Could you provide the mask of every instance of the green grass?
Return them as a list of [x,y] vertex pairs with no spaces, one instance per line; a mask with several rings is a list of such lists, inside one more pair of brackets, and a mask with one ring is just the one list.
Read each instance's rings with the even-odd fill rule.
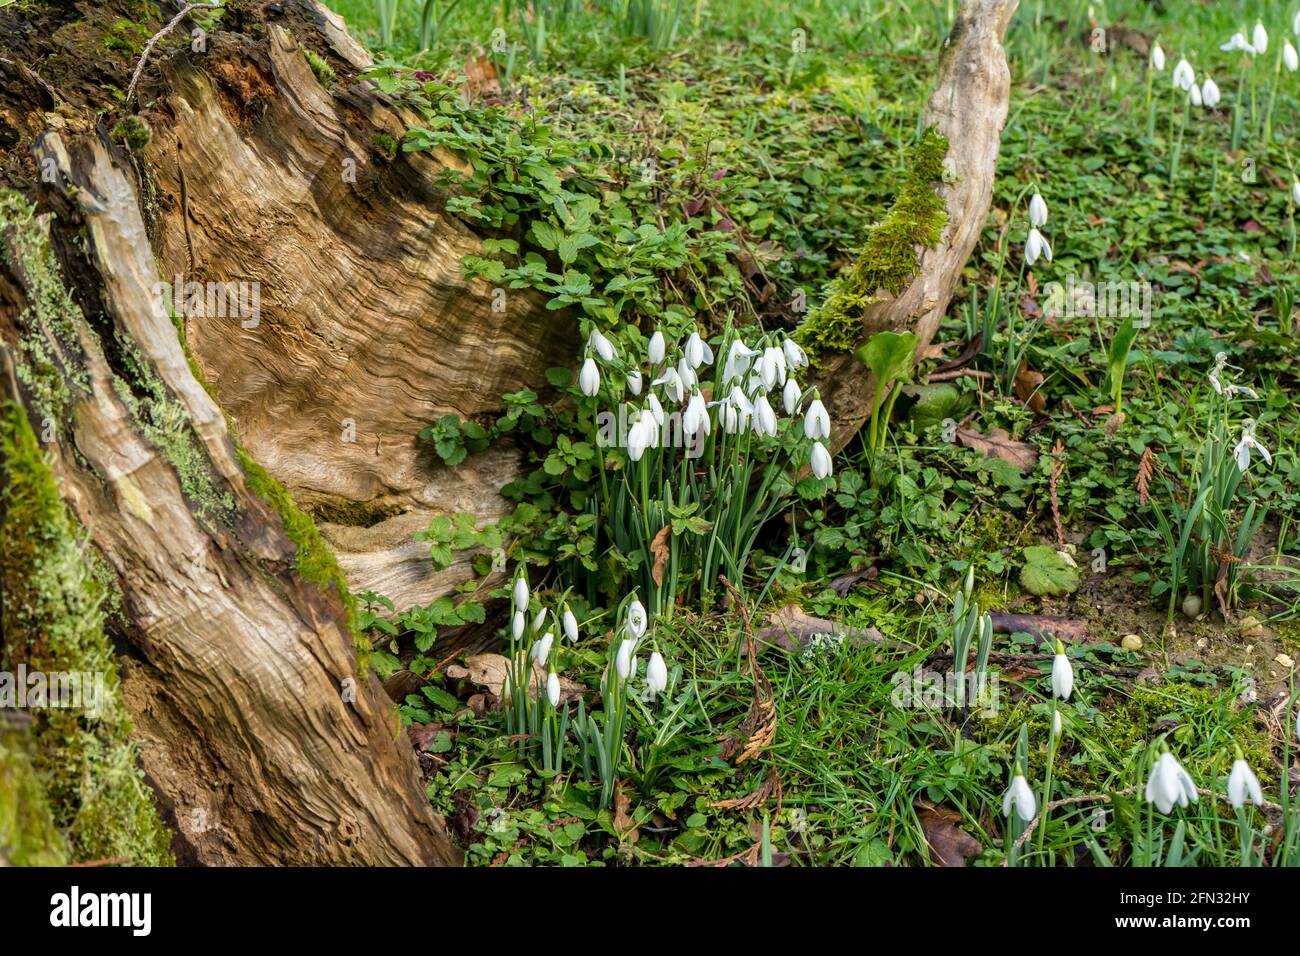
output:
[[[1151,77],[1144,53],[1115,31],[1106,56],[1089,49],[1089,4],[1021,3],[1007,37],[1013,89],[989,218],[935,341],[954,343],[985,333],[971,376],[926,386],[927,360],[902,398],[880,455],[855,438],[836,463],[834,485],[794,484],[788,510],[758,538],[747,582],[769,605],[798,600],[812,613],[876,626],[907,649],[764,656],[776,711],[776,736],[758,760],[737,764],[718,741],[741,728],[754,696],[734,613],[703,620],[681,613],[656,633],[678,675],[667,702],[634,709],[627,741],[627,822],[596,806],[596,786],[571,771],[557,777],[520,759],[497,714],[469,715],[435,683],[404,708],[417,723],[442,722],[429,783],[433,804],[465,825],[471,863],[673,864],[750,854],[763,819],[772,852],[790,864],[923,865],[935,862],[924,833],[937,807],[976,841],[970,863],[999,865],[1007,854],[1001,802],[1024,728],[1029,782],[1041,799],[1051,719],[1044,644],[1026,635],[996,635],[1001,697],[996,715],[966,718],[949,708],[898,708],[891,699],[893,675],[940,655],[947,595],[974,566],[981,606],[1087,618],[1094,641],[1070,646],[1078,680],[1052,770],[1053,800],[1140,789],[1153,748],[1164,740],[1199,784],[1220,792],[1238,746],[1274,801],[1289,754],[1248,702],[1253,680],[1261,700],[1286,677],[1272,661],[1297,610],[1299,469],[1294,322],[1276,309],[1298,285],[1291,185],[1300,74],[1272,73],[1294,11],[1282,3],[1201,3],[1167,7],[1131,0],[1090,6],[1099,23],[1158,36],[1169,65]],[[390,152],[435,145],[462,149],[476,168],[448,205],[494,242],[468,269],[496,284],[534,286],[583,325],[604,327],[623,351],[640,351],[651,329],[755,324],[792,330],[825,347],[852,349],[863,296],[904,284],[916,265],[911,243],[930,245],[943,224],[932,190],[941,153],[920,118],[954,2],[683,3],[675,34],[646,35],[615,3],[534,4],[547,15],[545,35],[512,4],[462,0],[429,50],[417,51],[418,4],[400,4],[388,64],[430,70],[438,81],[423,91],[424,128]],[[1209,606],[1204,620],[1165,631],[1167,568],[1156,507],[1189,504],[1215,398],[1205,378],[1220,350],[1262,399],[1234,406],[1233,429],[1247,413],[1276,461],[1253,465],[1224,521],[1238,528],[1248,500],[1269,514],[1238,574],[1238,613],[1272,621],[1283,638],[1242,637]],[[558,658],[564,675],[598,687],[609,615],[626,568],[583,549],[591,471],[556,462],[555,434],[581,434],[580,421],[521,392],[500,431],[521,433],[535,473],[516,487],[511,552],[557,582],[581,555],[605,578],[583,612],[592,634]],[[1097,799],[1060,809],[1020,857],[1028,865],[1120,865],[1149,858],[1146,807],[1119,795],[1095,829]],[[1124,361],[1110,353],[1122,316],[1041,315],[1052,284],[1071,281],[1151,284],[1152,313]],[[1021,593],[1022,549],[1056,542],[1056,512],[1088,593],[1041,600]],[[1156,827],[1166,842],[1181,818],[1200,862],[1237,863],[1236,821],[1223,803],[1205,799]],[[1169,75],[1182,54],[1224,92],[1220,111],[1193,110],[1184,126]],[[954,442],[945,419],[1031,445],[1039,462],[1025,471]],[[1270,52],[1246,75],[1256,94],[1235,111],[1242,59],[1217,47],[1260,16],[1270,29]],[[1028,195],[1045,196],[1053,261],[1024,266]],[[502,87],[469,107],[454,93],[467,60],[489,59]],[[379,35],[372,3],[335,4],[372,49]],[[713,805],[757,791],[773,772],[782,784],[779,814],[774,793],[744,810]],[[1022,364],[1038,381],[1039,412],[1012,388]],[[1141,503],[1139,464],[1148,449],[1156,503]],[[590,204],[581,224],[556,213],[556,198]],[[806,573],[778,567],[793,544],[807,550]],[[871,570],[844,594],[828,587],[838,576]],[[1141,631],[1142,651],[1120,650],[1119,637]],[[1053,445],[1060,440],[1063,468],[1053,483]],[[1123,418],[1106,408],[1122,393]]]

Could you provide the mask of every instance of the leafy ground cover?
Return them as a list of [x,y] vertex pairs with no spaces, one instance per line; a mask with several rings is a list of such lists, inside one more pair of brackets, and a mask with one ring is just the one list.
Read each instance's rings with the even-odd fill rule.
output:
[[[879,419],[815,474],[809,386],[828,351],[864,345],[814,336],[827,298],[913,181],[924,99],[952,12],[952,3],[462,3],[425,5],[335,2],[376,55],[375,78],[423,117],[384,153],[450,147],[471,160],[473,177],[450,183],[450,207],[486,236],[484,256],[462,265],[502,289],[535,288],[574,317],[588,347],[538,389],[507,396],[496,420],[431,422],[422,436],[451,468],[507,433],[526,447],[536,471],[504,492],[518,507],[498,528],[448,517],[426,532],[434,562],[477,548],[485,576],[494,550],[527,572],[532,590],[508,611],[483,588],[393,617],[379,595],[363,595],[378,667],[428,678],[401,707],[428,774],[429,794],[475,863],[982,865],[1281,864],[1299,861],[1291,790],[1300,544],[1297,514],[1295,130],[1300,74],[1289,67],[1297,12],[1280,3],[1114,4],[1020,5],[1007,37],[1013,84],[991,215],[933,346],[905,356]],[[768,383],[777,422],[742,453],[770,483],[771,512],[740,516],[717,505],[732,415],[760,420],[742,401],[714,406],[703,471],[679,455],[601,446],[596,416],[615,406],[646,415],[650,393],[688,407],[695,376],[720,400],[734,340],[783,355],[780,381],[799,376],[795,403]],[[672,574],[723,525],[750,543],[727,586]],[[446,662],[433,653],[440,632],[482,621],[498,624],[508,648],[504,658]],[[809,620],[804,641],[766,647],[766,615],[794,604]],[[627,641],[666,662],[663,686],[618,657]],[[611,770],[598,771],[579,720],[610,745]],[[1237,760],[1259,775],[1262,805],[1252,802]],[[630,601],[650,603],[649,629],[638,635]],[[1186,57],[1197,95],[1174,85]],[[692,332],[715,354],[692,365]],[[955,696],[952,672],[973,680],[971,696]],[[1056,615],[1050,636],[1025,615]],[[578,640],[565,639],[564,611],[572,612]]]

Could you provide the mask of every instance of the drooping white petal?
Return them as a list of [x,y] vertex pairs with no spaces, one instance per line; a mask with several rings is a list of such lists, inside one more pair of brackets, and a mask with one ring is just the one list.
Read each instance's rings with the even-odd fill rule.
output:
[[819,398],[812,401],[805,413],[804,424],[804,431],[807,438],[815,441],[828,440],[830,435],[830,419],[825,407]]
[[531,656],[535,664],[539,666],[545,666],[547,660],[554,640],[553,632],[549,631],[533,645]]
[[1257,21],[1252,36],[1252,44],[1254,48],[1254,52],[1259,55],[1266,53],[1268,46],[1268,33],[1261,21]]
[[1231,805],[1236,809],[1241,809],[1248,800],[1258,806],[1263,804],[1262,788],[1257,777],[1246,762],[1242,759],[1236,759],[1233,765],[1228,779],[1227,791]]
[[1193,107],[1201,107],[1203,104],[1203,99],[1200,87],[1195,84],[1193,84],[1188,91],[1190,102]]
[[1194,71],[1189,62],[1184,58],[1179,61],[1172,74],[1172,78],[1173,86],[1184,91],[1188,90],[1195,84],[1194,75]]
[[648,621],[645,608],[638,599],[634,599],[628,607],[625,616],[625,626],[628,633],[632,638],[639,640],[646,632]]
[[1213,79],[1207,76],[1201,88],[1201,95],[1204,106],[1209,109],[1217,108],[1221,100],[1221,96],[1219,88]]
[[627,679],[631,670],[632,657],[636,642],[630,638],[625,638],[621,643],[617,652],[615,664],[617,673],[620,679]]
[[792,370],[796,370],[808,366],[808,360],[805,352],[793,339],[787,338],[782,342],[782,348],[785,355],[788,367]]
[[648,361],[651,366],[657,366],[663,361],[666,351],[666,346],[664,337],[661,331],[657,330],[652,334],[649,342],[647,352],[647,357]]
[[1163,71],[1165,67],[1165,55],[1163,50],[1159,44],[1154,44],[1151,50],[1150,58],[1150,62],[1153,68],[1157,71]]
[[515,609],[519,611],[526,610],[529,604],[529,592],[527,584],[523,577],[521,576],[516,578],[513,590],[513,601]]
[[593,329],[589,336],[588,343],[589,347],[595,350],[602,360],[609,362],[613,362],[616,356],[615,350],[611,342],[598,329]]
[[647,690],[652,698],[667,688],[667,673],[666,664],[660,652],[654,651],[650,656],[647,668],[646,679]]
[[1045,225],[1048,219],[1048,210],[1045,202],[1040,194],[1035,193],[1030,200],[1029,209],[1029,216],[1032,227],[1041,227]]
[[1294,72],[1300,69],[1300,56],[1295,48],[1289,40],[1284,44],[1283,53],[1283,61],[1288,71]]
[[639,368],[634,368],[628,372],[626,379],[628,390],[635,396],[639,396],[643,386],[643,381],[642,374]]
[[692,369],[698,368],[703,363],[704,357],[704,344],[697,330],[693,331],[688,339],[684,349],[684,353],[685,359]]
[[553,708],[558,707],[560,699],[561,689],[560,683],[558,675],[554,670],[548,674],[546,687],[548,700]]
[[600,386],[600,374],[594,359],[588,355],[581,369],[579,377],[579,383],[582,393],[588,397],[596,396]]
[[1069,697],[1072,691],[1074,680],[1072,665],[1067,655],[1058,652],[1054,657],[1051,675],[1051,683],[1054,695],[1066,701]]
[[512,618],[512,635],[514,640],[517,641],[522,637],[526,627],[526,620],[523,611],[515,611]]
[[760,394],[753,403],[753,414],[752,425],[754,433],[761,436],[775,437],[777,433],[777,425],[775,413],[765,395]]
[[576,617],[570,609],[566,608],[563,615],[562,622],[563,629],[566,637],[570,643],[576,643],[579,635]]
[[797,382],[792,374],[787,379],[783,391],[783,406],[787,415],[794,415],[797,409],[798,403],[801,396],[801,391]]
[[811,469],[816,478],[823,480],[827,478],[832,474],[833,464],[831,456],[822,442],[818,441],[812,445],[810,456]]
[[1016,774],[1003,800],[1003,815],[1009,817],[1013,809],[1021,820],[1026,823],[1033,820],[1037,812],[1036,798],[1023,775]]

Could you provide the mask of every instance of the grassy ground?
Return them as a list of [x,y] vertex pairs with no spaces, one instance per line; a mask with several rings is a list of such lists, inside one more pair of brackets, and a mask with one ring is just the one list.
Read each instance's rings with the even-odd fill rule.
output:
[[[851,441],[827,481],[802,480],[757,540],[748,582],[765,610],[793,601],[827,619],[875,626],[897,645],[886,651],[821,641],[818,649],[762,655],[769,695],[750,674],[739,616],[707,606],[653,625],[672,672],[666,701],[633,700],[617,799],[603,810],[583,773],[547,769],[464,684],[436,678],[405,706],[423,748],[431,795],[477,863],[679,863],[707,861],[880,865],[1005,862],[1010,841],[1000,799],[1018,765],[1043,803],[1063,800],[1015,856],[1028,865],[1253,862],[1278,809],[1233,810],[1212,794],[1166,818],[1140,799],[1155,749],[1168,745],[1201,788],[1221,794],[1238,748],[1276,804],[1295,729],[1285,696],[1300,645],[1297,609],[1296,235],[1291,187],[1300,75],[1278,65],[1295,10],[1280,3],[1022,3],[1007,37],[1014,86],[990,216],[936,341],[944,343],[899,402],[885,456]],[[379,76],[398,86],[397,68],[426,70],[435,89],[468,91],[425,96],[426,126],[404,149],[445,143],[468,150],[479,171],[462,211],[503,253],[466,266],[498,283],[535,284],[581,321],[616,330],[620,347],[640,348],[652,327],[796,329],[802,292],[813,312],[899,191],[952,3],[683,3],[674,28],[627,16],[627,4],[457,3],[428,50],[417,51],[418,3],[400,3],[392,42],[383,43],[374,3],[338,0],[334,5],[385,64]],[[895,675],[942,666],[953,626],[950,602],[970,569],[984,610],[1057,614],[1085,623],[1087,637],[1067,642],[1077,681],[1052,742],[1051,643],[1024,633],[996,635],[990,672],[998,677],[995,712],[963,711],[944,702],[899,706]],[[594,479],[574,454],[517,497],[535,510],[507,528],[557,591],[582,559],[578,500]],[[547,171],[590,186],[599,203],[563,283],[527,275],[512,258],[521,244],[553,250],[533,223],[549,221]],[[1200,501],[1205,460],[1236,444],[1248,417],[1273,463],[1255,458],[1234,499],[1179,541],[1179,517]],[[561,673],[589,688],[599,687],[617,602],[595,585],[581,604],[584,639],[555,653]],[[1151,319],[1109,371],[1123,316],[1069,308],[1081,283],[1146,283]],[[432,673],[430,616],[406,615],[379,663]],[[985,436],[999,428],[1038,454],[1028,471],[955,442],[945,419]],[[1189,108],[1170,76],[1181,55],[1223,91],[1218,109]],[[754,701],[774,706],[773,739],[754,759],[739,761],[728,738],[751,735]],[[1045,197],[1053,261],[1024,262],[1031,193]],[[515,416],[543,430],[536,461],[557,460],[553,435],[574,421],[537,408]],[[926,375],[980,332],[984,341],[965,373],[940,384]],[[1258,58],[1218,47],[1262,17],[1271,43]],[[1260,397],[1225,403],[1208,381],[1219,351],[1232,367],[1222,374]],[[437,452],[450,461],[479,440],[452,425]],[[617,279],[633,283],[615,308],[591,303]],[[781,563],[793,543],[808,553],[803,573]],[[1147,68],[1153,38],[1168,57],[1161,73]]]

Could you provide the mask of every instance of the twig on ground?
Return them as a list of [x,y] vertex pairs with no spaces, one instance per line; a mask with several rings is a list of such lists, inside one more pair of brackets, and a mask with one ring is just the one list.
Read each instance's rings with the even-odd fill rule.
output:
[[165,36],[169,33],[191,12],[198,9],[217,9],[222,7],[222,2],[200,2],[187,4],[159,31],[151,37],[145,46],[134,70],[123,101],[124,105],[129,103],[134,93],[135,87],[146,64],[154,46]]

